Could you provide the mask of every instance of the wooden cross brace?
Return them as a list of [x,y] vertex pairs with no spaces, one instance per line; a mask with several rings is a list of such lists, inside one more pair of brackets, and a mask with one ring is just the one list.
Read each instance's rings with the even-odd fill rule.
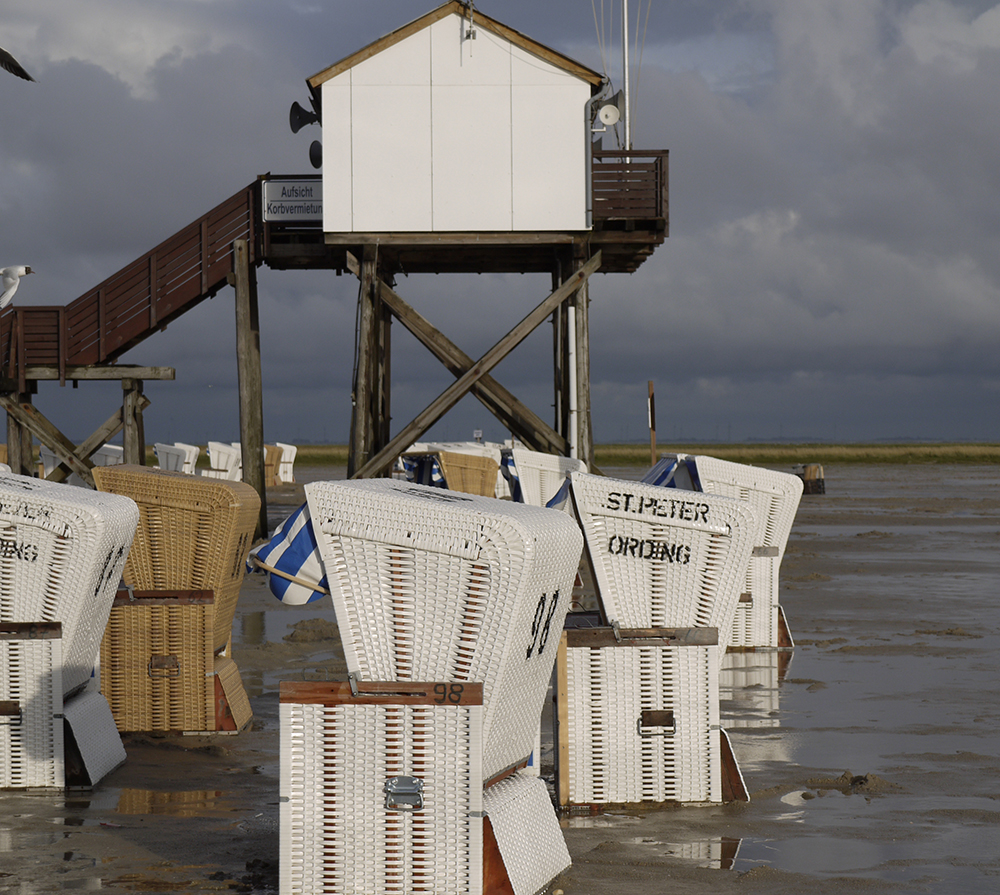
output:
[[[353,475],[356,479],[379,475],[397,454],[438,420],[470,391],[502,422],[534,449],[565,455],[567,441],[487,374],[498,364],[563,302],[577,291],[600,266],[602,254],[598,251],[478,360],[474,361],[410,307],[381,279],[377,279],[378,295],[394,315],[458,378]],[[348,267],[360,278],[361,270],[357,259],[348,252]]]
[[[64,482],[71,473],[75,473],[91,488],[96,488],[91,470],[94,464],[89,459],[103,444],[123,429],[124,423],[123,408],[119,408],[111,417],[78,446],[74,446],[72,442],[32,404],[19,402],[9,395],[0,393],[0,406],[22,426],[29,430],[40,442],[50,448],[62,461],[47,477],[47,481]],[[145,396],[139,395],[135,405],[140,414],[151,403]]]

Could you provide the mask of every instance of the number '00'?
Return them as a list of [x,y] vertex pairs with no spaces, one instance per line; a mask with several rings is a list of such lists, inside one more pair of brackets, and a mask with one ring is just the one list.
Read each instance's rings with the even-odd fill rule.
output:
[[543,652],[549,639],[551,624],[558,603],[559,595],[558,589],[552,594],[551,601],[545,593],[541,596],[535,610],[531,631],[532,638],[526,652],[526,658],[530,659],[534,654],[540,656]]

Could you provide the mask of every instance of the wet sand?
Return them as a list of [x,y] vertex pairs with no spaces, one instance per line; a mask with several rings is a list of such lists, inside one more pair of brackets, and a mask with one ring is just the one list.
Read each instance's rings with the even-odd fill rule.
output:
[[[826,495],[803,497],[782,569],[782,601],[796,645],[787,667],[767,651],[731,656],[723,676],[723,718],[752,797],[751,803],[573,817],[562,822],[574,865],[550,887],[571,893],[845,892],[994,892],[1000,876],[1000,699],[995,684],[1000,615],[1000,467],[940,466],[828,467]],[[89,793],[0,793],[0,894],[82,891],[271,893],[278,889],[278,681],[335,678],[345,674],[331,606],[287,607],[276,602],[256,575],[244,584],[234,628],[234,652],[255,713],[253,728],[234,736],[125,736],[128,761]],[[300,486],[272,494],[271,519],[282,519],[302,499]],[[302,469],[299,478],[342,477],[342,471]]]

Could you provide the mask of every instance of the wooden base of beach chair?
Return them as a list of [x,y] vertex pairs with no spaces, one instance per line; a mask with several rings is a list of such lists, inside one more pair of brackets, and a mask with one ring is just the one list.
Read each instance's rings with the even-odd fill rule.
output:
[[109,703],[118,729],[123,732],[176,732],[193,733],[236,732],[244,728],[253,716],[238,670],[231,657],[214,654],[214,597],[212,591],[163,591],[120,591],[116,598],[101,647],[101,689]]
[[544,781],[514,772],[485,788],[482,779],[482,685],[452,682],[423,683],[357,681],[324,683],[281,682],[281,769],[280,892],[336,891],[351,895],[374,892],[440,892],[497,895],[535,895],[571,863]]
[[749,799],[727,737],[719,723],[719,661],[718,631],[714,628],[656,628],[640,629],[578,628],[564,631],[557,656],[557,791],[560,806],[601,810],[614,807],[672,802],[720,802]]

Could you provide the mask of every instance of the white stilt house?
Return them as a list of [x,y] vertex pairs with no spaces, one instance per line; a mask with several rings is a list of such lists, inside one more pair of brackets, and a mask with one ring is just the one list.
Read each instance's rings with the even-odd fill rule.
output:
[[586,200],[590,133],[587,104],[603,80],[601,75],[454,0],[308,79],[309,86],[319,92],[323,113],[324,171],[323,182],[324,228],[327,233],[397,232],[582,231],[588,229]]
[[[322,251],[305,227],[269,230],[268,261],[272,267],[329,266],[353,271],[361,280],[360,327],[348,472],[353,478],[384,474],[394,460],[467,393],[474,394],[506,428],[530,449],[592,461],[589,389],[588,279],[592,272],[634,271],[666,236],[666,152],[594,150],[594,136],[605,130],[598,110],[609,101],[603,75],[456,0],[450,1],[307,79],[314,113],[293,107],[293,130],[318,119],[322,128]],[[484,356],[471,359],[391,289],[397,273],[549,272],[553,292]],[[458,381],[393,436],[389,426],[390,319],[395,317],[441,360]],[[490,371],[533,329],[549,318],[554,324],[555,420],[550,425],[492,378]],[[484,309],[484,319],[495,320],[495,309]]]

